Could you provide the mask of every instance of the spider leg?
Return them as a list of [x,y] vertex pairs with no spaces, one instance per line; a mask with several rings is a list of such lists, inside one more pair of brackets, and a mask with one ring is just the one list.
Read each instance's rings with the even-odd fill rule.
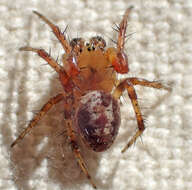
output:
[[48,64],[58,73],[60,73],[61,69],[61,66],[48,54],[45,50],[36,48],[29,47],[25,46],[27,47],[22,47],[18,50],[23,51],[31,51],[36,53],[42,58],[46,61],[47,61]]
[[164,89],[169,91],[172,89],[168,86],[166,86],[157,81],[150,81],[140,78],[131,77],[130,79],[129,77],[129,81],[133,84],[131,85],[139,85],[143,86],[148,87],[159,89]]
[[125,42],[126,36],[127,23],[128,17],[130,13],[132,8],[134,7],[132,6],[128,8],[127,9],[125,13],[121,22],[117,28],[118,32],[119,31],[117,43],[117,49],[120,51],[124,49]]
[[122,153],[126,151],[134,142],[135,144],[136,139],[142,134],[145,128],[143,118],[140,109],[137,98],[137,94],[136,93],[133,85],[129,80],[129,78],[121,82],[116,88],[113,94],[113,95],[115,99],[119,99],[121,96],[124,90],[127,89],[128,94],[131,101],[132,105],[133,106],[137,121],[138,129],[138,130],[134,136],[131,139],[128,143],[124,148],[122,151]]
[[67,40],[66,41],[66,36],[60,31],[59,27],[55,25],[44,16],[38,12],[37,11],[33,11],[33,13],[40,17],[45,23],[49,25],[49,26],[52,30],[55,35],[62,45],[64,49],[67,54],[71,52],[71,47]]
[[23,139],[25,135],[29,133],[36,125],[47,113],[54,105],[58,103],[64,98],[63,94],[59,94],[54,97],[53,97],[50,99],[49,100],[41,109],[34,117],[30,122],[28,126],[17,138],[11,145],[11,147],[15,146],[19,141]]
[[126,151],[132,144],[136,142],[137,138],[142,134],[145,128],[143,119],[140,109],[137,98],[137,95],[132,83],[128,81],[126,81],[126,85],[125,86],[127,90],[129,97],[131,100],[133,106],[137,121],[138,129],[138,131],[136,133],[131,139],[128,143],[124,148],[122,151],[122,153]]
[[122,153],[126,151],[137,139],[143,132],[145,128],[144,123],[144,122],[140,109],[137,98],[137,95],[134,88],[134,85],[138,85],[155,88],[159,89],[163,88],[162,89],[170,90],[170,88],[163,85],[159,82],[153,81],[148,81],[144,79],[132,78],[128,78],[120,82],[120,83],[116,88],[114,91],[113,95],[115,99],[119,99],[121,96],[124,90],[127,89],[128,94],[133,106],[137,121],[138,129],[138,130],[128,143],[124,148],[122,151]]
[[115,26],[117,27],[118,35],[117,44],[116,42],[117,47],[115,48],[109,48],[105,51],[105,55],[111,65],[117,73],[119,73],[123,74],[128,73],[129,69],[128,64],[128,58],[125,52],[124,51],[125,40],[127,36],[126,37],[127,21],[128,17],[130,12],[133,7],[129,7],[126,11],[121,22],[120,22],[119,26]]
[[89,180],[92,185],[94,189],[98,189],[97,188],[93,181],[92,180],[92,179],[89,173],[88,174],[88,170],[84,161],[81,154],[79,147],[77,143],[76,135],[73,129],[72,128],[72,121],[73,120],[69,119],[64,120],[66,121],[67,127],[68,136],[70,140],[71,147],[77,161],[81,169],[86,176],[88,180]]

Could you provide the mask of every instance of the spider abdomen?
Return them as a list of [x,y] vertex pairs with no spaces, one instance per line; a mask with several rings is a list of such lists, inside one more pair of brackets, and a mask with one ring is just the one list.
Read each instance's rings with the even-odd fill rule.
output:
[[82,96],[79,107],[76,113],[76,125],[80,134],[86,145],[87,145],[93,150],[98,152],[103,151],[107,149],[111,146],[115,139],[117,135],[120,123],[120,110],[118,102],[111,96],[111,94],[103,92],[104,91],[91,91],[93,92],[88,92],[86,95]]

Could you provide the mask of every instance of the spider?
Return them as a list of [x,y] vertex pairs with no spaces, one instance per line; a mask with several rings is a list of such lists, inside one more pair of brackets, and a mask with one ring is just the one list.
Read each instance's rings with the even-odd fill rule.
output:
[[59,65],[56,60],[51,57],[45,50],[26,46],[19,49],[22,51],[31,51],[36,53],[43,59],[58,73],[60,82],[63,87],[63,92],[51,98],[34,117],[30,122],[28,126],[10,146],[13,147],[28,134],[47,113],[53,106],[63,100],[64,114],[64,125],[67,131],[67,135],[70,142],[71,148],[81,169],[94,188],[96,189],[96,186],[91,177],[82,156],[77,140],[77,133],[83,142],[92,150],[98,152],[104,151],[110,147],[116,138],[120,124],[120,111],[119,100],[125,90],[126,90],[131,101],[137,121],[138,129],[122,151],[125,152],[136,140],[143,132],[145,128],[143,119],[138,102],[137,95],[134,86],[139,85],[152,88],[169,90],[169,88],[156,81],[149,81],[144,79],[132,77],[121,80],[117,80],[117,74],[126,74],[129,72],[127,55],[124,50],[126,36],[127,22],[132,7],[127,8],[123,17],[120,23],[115,30],[118,32],[117,42],[115,47],[106,48],[106,42],[102,37],[98,36],[92,37],[87,43],[81,38],[74,38],[69,42],[66,38],[65,31],[63,32],[43,15],[36,11],[32,11],[49,26],[63,47],[65,53],[62,57],[62,65]]

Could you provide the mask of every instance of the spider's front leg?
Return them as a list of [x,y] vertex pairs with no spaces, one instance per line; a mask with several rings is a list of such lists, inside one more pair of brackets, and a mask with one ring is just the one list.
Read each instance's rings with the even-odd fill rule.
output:
[[54,105],[58,103],[64,98],[63,94],[59,94],[54,97],[53,97],[50,99],[49,100],[34,117],[30,122],[28,126],[17,138],[11,145],[11,147],[15,146],[19,141],[23,139],[25,135],[29,133],[37,124],[47,113]]
[[64,35],[65,31],[62,33],[59,28],[59,27],[55,25],[44,16],[38,12],[37,11],[33,11],[33,13],[34,13],[42,19],[45,23],[49,25],[49,26],[52,30],[55,35],[62,45],[66,53],[69,54],[71,51],[71,47],[67,40],[66,41],[66,36]]
[[117,43],[116,41],[117,47],[115,48],[111,48],[111,47],[106,50],[105,55],[108,60],[109,61],[116,72],[119,73],[123,74],[128,73],[129,70],[128,65],[128,58],[124,51],[125,42],[127,35],[126,37],[127,22],[130,12],[133,7],[129,7],[126,11],[121,22],[120,22],[119,26],[115,26],[118,28],[114,29],[118,32],[118,38]]
[[124,148],[122,151],[122,153],[126,151],[137,139],[143,132],[145,128],[143,119],[138,102],[137,97],[137,95],[134,88],[134,85],[139,85],[147,87],[151,87],[153,88],[170,90],[170,88],[165,86],[158,82],[154,81],[148,81],[144,79],[134,78],[128,78],[120,82],[120,83],[116,88],[114,91],[113,95],[115,99],[119,99],[121,97],[124,90],[127,89],[128,94],[133,106],[137,121],[138,129],[138,130],[128,143]]
[[60,73],[62,69],[62,67],[48,54],[45,50],[38,48],[34,48],[26,46],[24,47],[22,47],[18,50],[23,51],[29,51],[37,53],[40,57],[46,61],[57,73]]
[[65,121],[66,123],[68,136],[70,141],[71,147],[77,161],[81,169],[86,176],[88,180],[89,180],[93,187],[93,188],[97,189],[97,188],[93,181],[92,180],[92,179],[89,173],[88,172],[86,165],[82,157],[79,147],[77,143],[77,139],[74,131],[72,128],[72,120],[70,119],[66,119]]
[[124,50],[126,35],[127,25],[127,21],[130,13],[133,8],[133,6],[132,6],[128,8],[127,9],[124,15],[122,20],[119,25],[120,26],[117,26],[118,35],[117,46],[118,51],[120,52]]

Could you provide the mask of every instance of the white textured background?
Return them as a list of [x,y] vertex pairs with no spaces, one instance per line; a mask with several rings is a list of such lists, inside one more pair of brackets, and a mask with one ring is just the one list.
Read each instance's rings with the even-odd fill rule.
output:
[[44,48],[48,51],[51,47],[53,56],[62,55],[63,51],[60,45],[48,27],[33,14],[31,10],[38,10],[64,29],[67,24],[69,25],[68,33],[70,37],[82,36],[87,37],[100,33],[110,43],[109,37],[115,38],[115,33],[110,26],[119,22],[126,8],[131,5],[135,6],[130,19],[128,34],[134,32],[127,44],[127,52],[129,56],[130,70],[129,76],[137,76],[152,80],[157,79],[172,85],[173,89],[171,93],[152,89],[136,87],[144,116],[145,114],[147,128],[142,137],[143,142],[139,139],[136,144],[125,153],[121,154],[121,150],[136,129],[136,120],[129,100],[123,100],[122,113],[122,123],[119,135],[111,149],[103,153],[94,153],[82,147],[84,156],[91,174],[99,189],[110,190],[155,190],[160,189],[192,190],[192,141],[191,137],[192,131],[192,86],[192,0],[163,0],[159,1],[151,0],[107,0],[103,1],[85,0],[57,0],[53,1],[49,0],[0,0],[0,190],[50,190],[71,189],[84,190],[93,189],[81,172],[74,159],[69,146],[61,134],[63,130],[62,121],[62,104],[60,104],[49,113],[32,133],[25,138],[22,142],[11,151],[10,144],[26,125],[33,115],[49,98],[62,90],[56,75],[42,59],[30,52],[24,53],[18,51],[19,47],[26,45]]

